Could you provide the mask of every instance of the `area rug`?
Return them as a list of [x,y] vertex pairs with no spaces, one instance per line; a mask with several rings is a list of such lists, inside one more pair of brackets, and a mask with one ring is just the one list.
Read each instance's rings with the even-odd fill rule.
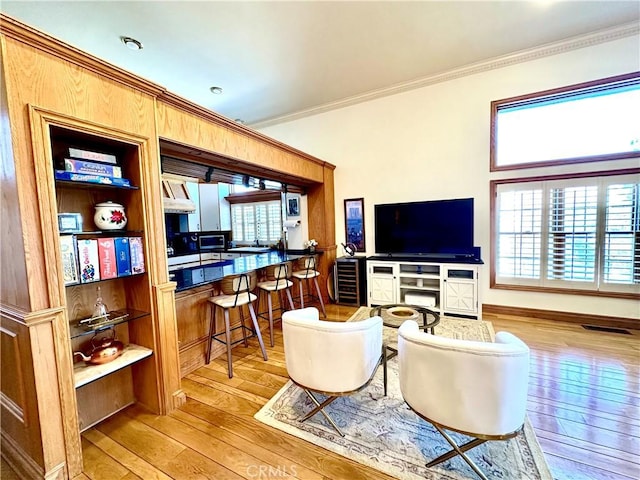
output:
[[[477,475],[458,457],[428,469],[424,463],[450,450],[449,446],[435,429],[409,409],[402,399],[399,384],[397,358],[388,361],[388,396],[383,396],[382,371],[380,367],[373,381],[366,389],[351,396],[339,398],[326,408],[346,436],[342,438],[320,413],[303,423],[298,420],[314,406],[301,389],[289,381],[255,416],[259,421],[397,478],[410,480],[477,479]],[[490,479],[515,480],[553,480],[531,425],[527,419],[522,433],[510,440],[487,442],[467,453]],[[487,341],[491,341],[494,333],[491,323],[477,320],[462,320],[443,317],[435,330],[436,335]],[[362,306],[348,321],[355,321],[368,318],[370,309]],[[386,341],[393,342],[397,336],[397,330],[385,328]],[[458,443],[465,443],[466,436],[451,434]]]

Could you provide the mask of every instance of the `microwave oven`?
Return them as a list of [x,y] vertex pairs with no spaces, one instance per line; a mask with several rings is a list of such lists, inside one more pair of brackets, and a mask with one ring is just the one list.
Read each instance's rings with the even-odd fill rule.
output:
[[203,253],[213,251],[220,251],[225,249],[225,235],[219,234],[209,234],[211,235],[203,234],[199,235],[199,247],[200,253]]

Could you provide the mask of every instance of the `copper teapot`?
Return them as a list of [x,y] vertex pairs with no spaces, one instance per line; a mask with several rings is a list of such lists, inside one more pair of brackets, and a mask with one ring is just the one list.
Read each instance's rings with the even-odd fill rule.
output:
[[109,337],[105,337],[97,338],[96,333],[90,342],[90,347],[85,353],[81,352],[73,352],[74,357],[79,356],[87,365],[100,365],[114,360],[122,354],[124,347],[123,343],[115,339],[115,332],[111,329],[112,335]]

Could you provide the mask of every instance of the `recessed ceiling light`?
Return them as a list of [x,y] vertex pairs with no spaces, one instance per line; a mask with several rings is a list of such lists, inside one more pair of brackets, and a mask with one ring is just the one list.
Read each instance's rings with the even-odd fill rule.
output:
[[143,44],[139,41],[131,37],[123,36],[120,37],[121,40],[127,47],[128,48],[132,50],[142,50],[143,48]]
[[245,123],[243,119],[239,118],[234,119],[235,122],[239,124],[243,124]]
[[210,87],[210,89],[211,93],[216,94],[221,94],[223,90],[222,88],[217,86],[212,86],[214,87]]

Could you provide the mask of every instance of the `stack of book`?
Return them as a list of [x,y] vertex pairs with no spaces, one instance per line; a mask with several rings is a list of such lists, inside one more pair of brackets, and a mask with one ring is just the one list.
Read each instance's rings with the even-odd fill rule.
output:
[[68,157],[64,157],[64,162],[63,169],[55,169],[55,176],[56,180],[65,180],[127,187],[131,186],[129,180],[122,177],[122,169],[118,164],[116,155],[70,147],[68,150]]
[[72,285],[80,283],[85,283],[145,273],[145,266],[142,239],[141,237],[127,237],[88,239],[77,239],[75,235],[60,236],[64,281],[65,285]]

